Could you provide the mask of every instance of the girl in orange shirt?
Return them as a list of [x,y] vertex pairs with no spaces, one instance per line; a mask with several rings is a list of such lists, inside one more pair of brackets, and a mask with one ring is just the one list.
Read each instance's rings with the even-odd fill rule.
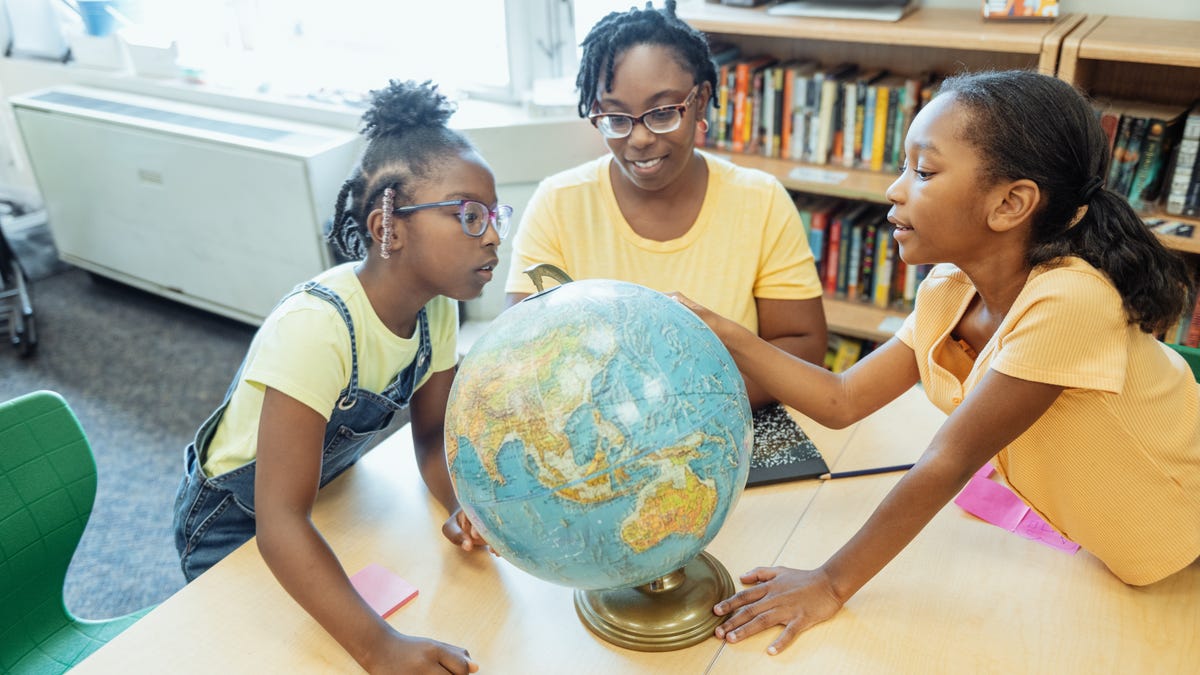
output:
[[774,654],[807,628],[831,617],[922,530],[988,460],[1018,495],[1058,531],[1097,557],[1123,582],[1140,585],[1155,582],[1193,563],[1200,552],[1200,389],[1182,358],[1154,338],[1185,312],[1193,285],[1184,262],[1157,241],[1124,199],[1101,185],[1109,154],[1106,139],[1088,102],[1065,81],[1031,72],[1009,71],[951,77],[912,123],[905,141],[906,166],[886,194],[900,255],[907,264],[940,263],[920,286],[914,310],[898,334],[850,370],[837,375],[796,359],[682,296],[676,296],[700,315],[726,344],[743,372],[780,400],[829,427],[843,427],[869,415],[920,381],[933,402],[950,415],[912,470],[897,484],[857,534],[818,569],[756,568],[740,578],[748,587],[713,608],[726,619],[715,632],[732,643],[780,623],[785,629],[767,650]]

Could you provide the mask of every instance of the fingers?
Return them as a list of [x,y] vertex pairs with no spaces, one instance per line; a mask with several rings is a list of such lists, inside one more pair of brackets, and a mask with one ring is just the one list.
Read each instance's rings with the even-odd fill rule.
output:
[[739,580],[745,585],[764,582],[774,579],[779,574],[779,569],[774,567],[757,567],[739,576]]
[[751,607],[739,611],[717,629],[723,637],[727,642],[734,643],[754,635],[781,622],[776,616],[775,610]]
[[723,616],[731,613],[745,606],[760,601],[766,594],[766,589],[760,586],[756,586],[737,593],[729,598],[718,603],[712,611],[719,616]]
[[781,652],[793,643],[800,633],[810,627],[807,621],[795,620],[786,624],[780,635],[768,646],[767,651],[769,655],[775,655]]
[[479,665],[472,660],[467,650],[447,645],[444,645],[437,663],[447,672],[456,675],[468,675],[468,673],[476,673],[479,669]]

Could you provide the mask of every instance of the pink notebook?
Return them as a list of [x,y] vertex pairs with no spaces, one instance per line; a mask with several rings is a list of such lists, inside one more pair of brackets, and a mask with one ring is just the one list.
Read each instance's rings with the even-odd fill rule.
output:
[[358,593],[372,608],[385,619],[419,594],[418,589],[410,583],[379,564],[373,563],[351,576],[350,581]]

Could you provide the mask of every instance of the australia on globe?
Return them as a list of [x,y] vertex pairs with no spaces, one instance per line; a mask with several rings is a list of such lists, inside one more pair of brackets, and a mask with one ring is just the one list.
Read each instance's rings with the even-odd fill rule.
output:
[[715,536],[745,486],[752,437],[751,414],[743,381],[727,350],[697,316],[663,294],[633,283],[605,280],[573,281],[530,297],[502,313],[472,347],[456,374],[446,416],[446,457],[460,503],[494,549],[514,565],[544,580],[578,589],[611,589],[645,584],[678,569],[696,557]]

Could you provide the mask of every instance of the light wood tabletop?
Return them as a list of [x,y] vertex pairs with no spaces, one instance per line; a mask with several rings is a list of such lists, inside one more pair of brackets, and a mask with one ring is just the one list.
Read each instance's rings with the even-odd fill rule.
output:
[[[486,553],[465,554],[448,545],[439,532],[445,514],[424,488],[414,465],[410,433],[406,427],[385,441],[320,493],[312,518],[350,573],[377,562],[415,584],[420,594],[387,620],[401,632],[427,636],[468,648],[484,673],[733,673],[820,668],[822,672],[1071,672],[1189,672],[1200,659],[1200,567],[1195,565],[1167,582],[1143,590],[1124,586],[1084,552],[1072,556],[1029,541],[972,518],[951,505],[834,619],[809,631],[778,657],[764,653],[777,628],[733,646],[711,639],[686,649],[655,653],[624,650],[595,637],[576,616],[571,589],[544,582]],[[358,665],[277,585],[252,540],[76,667],[79,673],[170,672],[174,673],[355,672]],[[887,474],[829,481],[802,481],[747,489],[708,550],[735,576],[758,565],[816,566],[848,538],[902,474]],[[802,425],[835,471],[915,461],[944,418],[916,388],[862,422],[843,430],[830,430],[801,417]]]

